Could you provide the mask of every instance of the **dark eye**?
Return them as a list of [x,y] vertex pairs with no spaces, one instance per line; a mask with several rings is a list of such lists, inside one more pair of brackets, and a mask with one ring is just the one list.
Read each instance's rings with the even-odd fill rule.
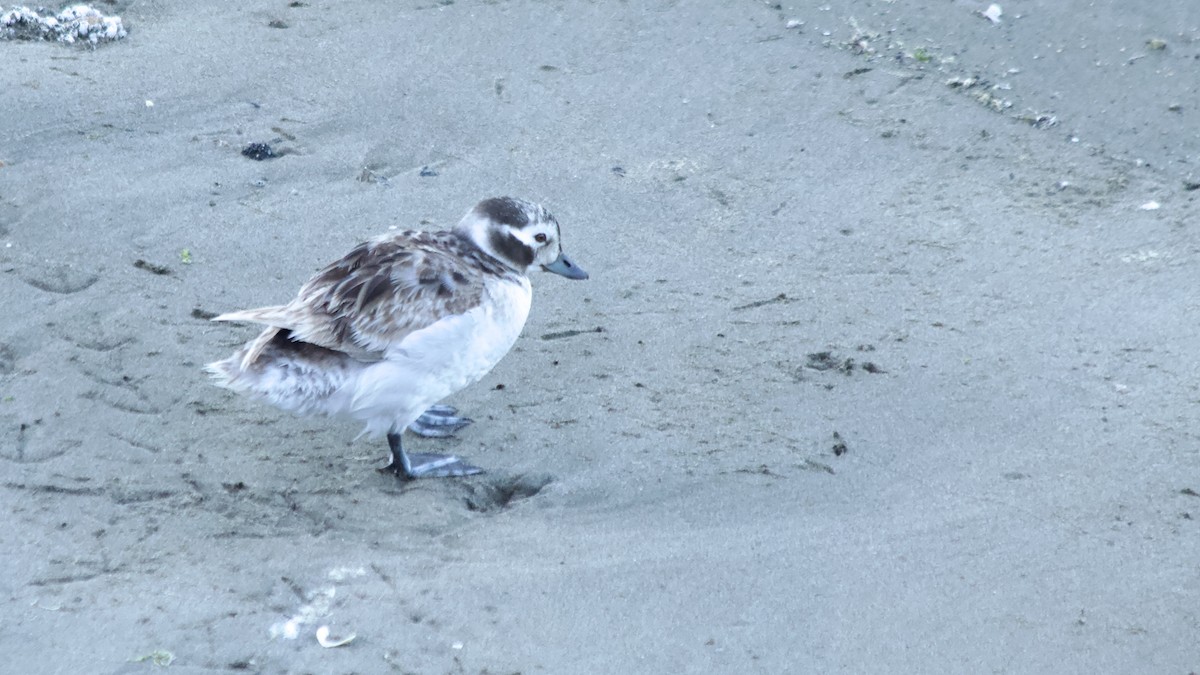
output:
[[543,233],[539,233],[534,236],[534,240],[539,243],[545,243],[547,240],[547,236]]

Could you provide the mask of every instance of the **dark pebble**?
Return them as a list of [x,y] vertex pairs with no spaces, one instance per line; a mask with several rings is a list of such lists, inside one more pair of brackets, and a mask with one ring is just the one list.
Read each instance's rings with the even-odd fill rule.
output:
[[242,150],[241,154],[246,157],[256,161],[262,161],[268,159],[272,159],[278,156],[268,143],[251,143]]

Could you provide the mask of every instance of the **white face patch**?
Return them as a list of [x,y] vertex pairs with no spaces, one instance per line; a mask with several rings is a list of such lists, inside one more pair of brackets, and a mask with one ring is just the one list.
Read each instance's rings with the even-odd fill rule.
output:
[[513,229],[513,235],[533,252],[533,260],[531,266],[547,265],[557,259],[561,252],[559,241],[559,229],[557,223],[552,220],[543,220],[532,223],[521,229]]

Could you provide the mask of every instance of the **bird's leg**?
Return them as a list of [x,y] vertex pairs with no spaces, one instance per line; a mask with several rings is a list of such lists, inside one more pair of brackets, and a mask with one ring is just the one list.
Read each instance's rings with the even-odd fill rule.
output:
[[457,416],[457,409],[451,406],[439,405],[433,405],[408,426],[408,430],[420,436],[428,438],[442,438],[451,436],[458,430],[472,423],[471,419]]
[[432,477],[458,477],[482,473],[482,469],[468,464],[453,455],[447,455],[423,453],[406,453],[402,447],[400,432],[390,432],[387,436],[391,453],[391,460],[389,465],[379,470],[392,473],[405,480]]

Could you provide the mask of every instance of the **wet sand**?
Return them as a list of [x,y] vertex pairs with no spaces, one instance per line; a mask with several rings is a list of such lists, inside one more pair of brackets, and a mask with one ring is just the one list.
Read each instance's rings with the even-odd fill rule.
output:
[[[761,2],[563,3],[464,1],[422,4],[250,2],[218,9],[117,1],[130,36],[94,51],[50,43],[0,42],[0,451],[0,558],[7,622],[0,644],[13,672],[66,673],[175,673],[1184,672],[1200,668],[1197,555],[1200,514],[1197,218],[1200,178],[1200,10],[1193,2],[1097,3],[1072,13],[1047,0],[1005,4],[999,25],[978,14],[988,3],[855,1],[780,6]],[[350,422],[295,418],[210,386],[199,369],[252,336],[254,328],[207,322],[214,313],[287,301],[317,268],[388,228],[448,228],[479,198],[506,193],[544,202],[562,223],[565,247],[592,276],[580,284],[537,273],[533,313],[518,346],[489,377],[449,401],[477,421],[450,441],[412,440],[412,449],[454,452],[489,470],[478,478],[402,483],[376,472],[388,454]],[[239,152],[250,142],[269,143],[281,156],[255,162]],[[320,625],[355,640],[327,650],[314,637]]]

